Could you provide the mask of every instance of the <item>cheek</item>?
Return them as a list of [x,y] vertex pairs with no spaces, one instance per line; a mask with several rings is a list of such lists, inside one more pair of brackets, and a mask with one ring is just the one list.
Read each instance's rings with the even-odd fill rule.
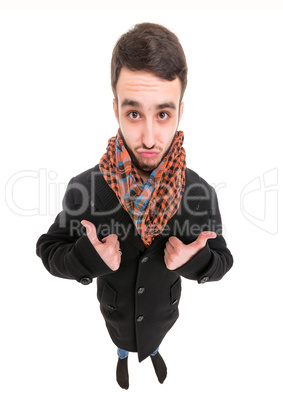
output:
[[135,128],[131,127],[127,127],[127,125],[122,125],[120,124],[121,129],[123,134],[123,136],[128,147],[133,150],[138,146],[140,146],[141,141],[141,137],[140,135]]
[[158,137],[158,140],[162,145],[165,151],[166,150],[170,147],[170,146],[173,140],[175,133],[176,129],[175,131],[171,128],[170,130],[166,130],[166,132],[162,132]]
[[120,125],[122,132],[127,143],[135,144],[135,143],[139,142],[139,141],[141,137],[141,126],[138,124],[130,124],[128,120],[126,119],[120,119],[119,125]]

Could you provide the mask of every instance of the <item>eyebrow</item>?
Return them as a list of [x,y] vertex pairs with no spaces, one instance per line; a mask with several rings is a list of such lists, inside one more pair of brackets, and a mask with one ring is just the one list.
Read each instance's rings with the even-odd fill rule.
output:
[[[121,108],[123,108],[127,106],[137,107],[141,108],[142,106],[139,102],[132,100],[126,98],[122,103]],[[176,109],[176,107],[174,103],[169,101],[170,102],[161,103],[163,104],[156,105],[155,109],[158,110],[164,109],[167,108]]]

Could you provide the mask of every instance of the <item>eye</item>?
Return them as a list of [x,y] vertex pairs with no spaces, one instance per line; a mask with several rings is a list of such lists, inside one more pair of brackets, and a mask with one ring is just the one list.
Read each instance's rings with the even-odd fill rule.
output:
[[168,116],[169,117],[168,113],[163,111],[159,113],[159,116],[161,120],[165,120]]
[[135,111],[132,111],[128,113],[128,117],[129,116],[133,119],[137,119],[139,117],[139,113]]

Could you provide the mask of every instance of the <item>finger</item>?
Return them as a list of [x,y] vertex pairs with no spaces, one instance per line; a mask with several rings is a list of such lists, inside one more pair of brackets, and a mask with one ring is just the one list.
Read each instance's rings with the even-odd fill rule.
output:
[[169,250],[167,249],[169,248],[165,248],[164,251],[164,257],[168,260],[170,258],[171,254]]
[[184,246],[184,243],[182,241],[175,237],[169,239],[168,244],[168,249],[170,253],[171,254],[177,256],[181,254],[183,252],[185,244]]
[[165,249],[164,252],[164,262],[167,268],[167,269],[171,269],[171,263],[172,261],[171,256],[167,249]]
[[92,243],[100,243],[100,242],[97,237],[96,228],[94,224],[93,223],[86,220],[82,220],[81,223],[86,229],[87,233],[87,235],[89,239]]
[[212,238],[216,238],[217,236],[218,235],[214,232],[209,231],[205,231],[200,233],[196,241],[199,244],[203,247],[205,246],[208,239]]
[[178,247],[184,243],[181,240],[174,236],[171,236],[168,240],[169,244],[174,248]]
[[110,235],[102,239],[103,243],[113,244],[113,246],[116,242],[119,243],[118,238],[119,237],[115,234],[110,234]]
[[113,246],[115,250],[115,251],[119,251],[120,249],[120,244],[119,240],[115,241],[114,239],[113,244]]
[[168,256],[168,252],[166,248],[164,251],[164,261],[167,268],[168,268],[168,264],[169,262],[168,261],[169,257]]
[[167,266],[167,257],[165,253],[164,254],[164,261],[166,268]]
[[174,247],[172,245],[169,241],[169,239],[166,244],[165,251],[170,254],[174,252]]
[[208,239],[209,238],[213,238],[217,237],[217,234],[215,232],[209,231],[204,231],[199,234]]

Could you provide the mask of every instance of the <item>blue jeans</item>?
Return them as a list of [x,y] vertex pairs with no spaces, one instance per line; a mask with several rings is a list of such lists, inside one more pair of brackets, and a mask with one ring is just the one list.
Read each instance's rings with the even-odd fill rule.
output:
[[[125,350],[118,348],[117,352],[118,356],[120,359],[124,359],[124,358],[128,357],[129,352]],[[159,347],[150,355],[152,356],[156,355],[159,349]]]

